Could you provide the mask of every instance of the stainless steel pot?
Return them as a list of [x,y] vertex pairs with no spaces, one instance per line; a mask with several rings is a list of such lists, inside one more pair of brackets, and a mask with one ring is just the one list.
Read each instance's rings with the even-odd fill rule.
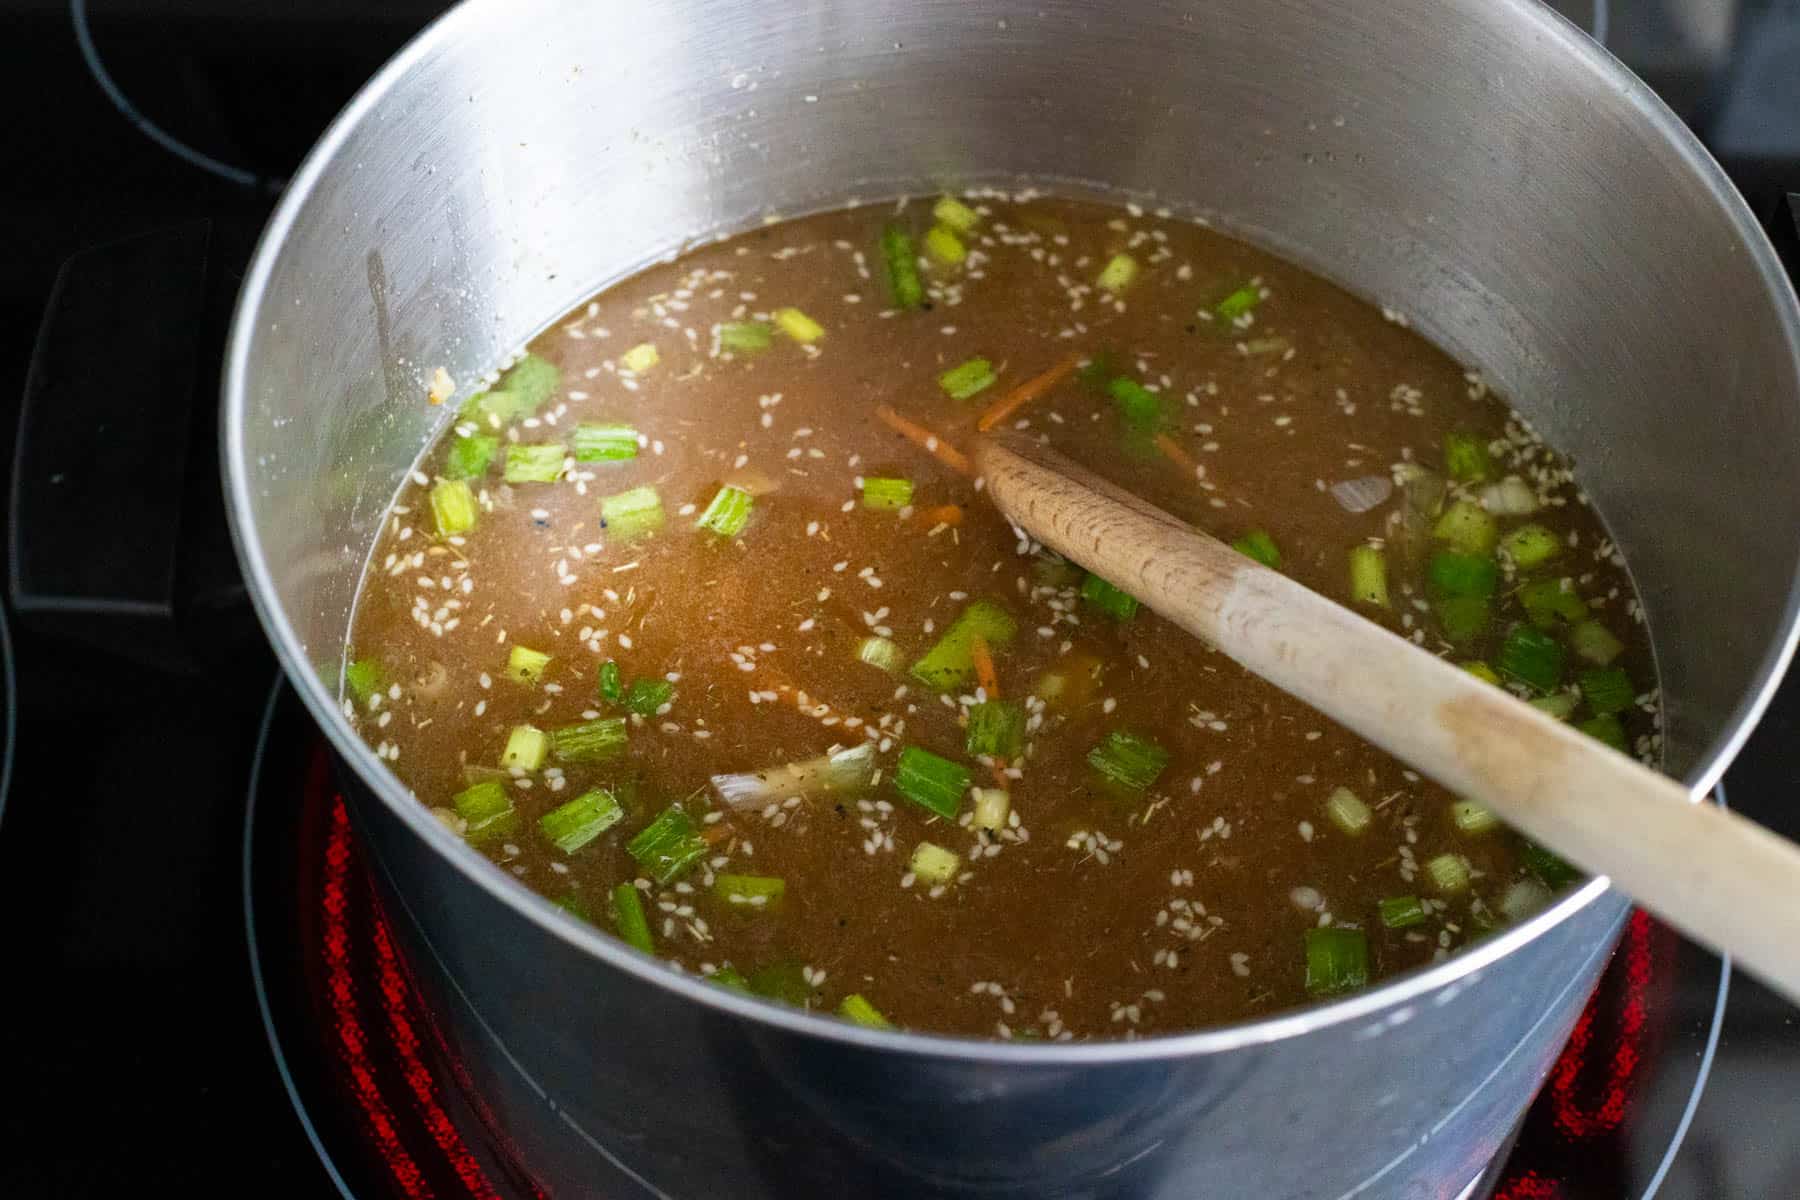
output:
[[677,976],[532,895],[445,832],[352,733],[313,666],[339,662],[354,590],[384,507],[447,415],[420,402],[433,366],[471,379],[584,294],[695,238],[854,198],[991,181],[1099,189],[1195,211],[1412,315],[1418,326],[1497,383],[1575,459],[1641,580],[1661,659],[1669,766],[1699,790],[1716,780],[1752,725],[1793,648],[1800,521],[1800,315],[1767,245],[1714,163],[1645,88],[1562,20],[1528,0],[1394,0],[1381,4],[1215,0],[749,3],[476,0],[448,14],[381,72],[325,136],[275,213],[245,284],[228,356],[224,457],[237,539],[264,623],[299,691],[339,752],[407,941],[497,1119],[556,1194],[709,1196],[1449,1197],[1477,1174],[1543,1077],[1604,960],[1627,902],[1597,881],[1535,919],[1449,962],[1339,1003],[1225,1029],[1129,1043],[1010,1046],[868,1031],[763,1004]]

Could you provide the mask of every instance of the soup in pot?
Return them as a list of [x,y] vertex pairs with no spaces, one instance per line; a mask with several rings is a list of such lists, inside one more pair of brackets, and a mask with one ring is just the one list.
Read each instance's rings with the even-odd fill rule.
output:
[[344,678],[344,710],[412,793],[473,847],[578,917],[714,983],[871,1024],[1016,1040],[1132,1037],[1242,1019],[1346,992],[1447,955],[1541,907],[1575,876],[1561,861],[1151,613],[1125,592],[1032,544],[986,502],[968,455],[979,430],[1021,430],[1204,531],[1629,754],[1659,758],[1657,695],[1646,630],[1624,563],[1564,461],[1486,386],[1385,311],[1272,256],[1165,212],[987,192],[820,213],[705,245],[614,285],[548,328],[521,357],[476,386],[436,377],[430,398],[460,411],[397,497],[362,586]]

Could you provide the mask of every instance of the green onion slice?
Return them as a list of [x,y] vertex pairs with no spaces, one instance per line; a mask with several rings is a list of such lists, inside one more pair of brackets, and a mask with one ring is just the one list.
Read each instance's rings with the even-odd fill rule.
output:
[[1367,939],[1363,931],[1339,927],[1311,928],[1305,932],[1305,985],[1308,995],[1317,998],[1335,996],[1367,986],[1369,977]]
[[570,442],[577,462],[620,461],[636,458],[638,453],[638,431],[629,426],[621,424],[577,424]]
[[754,502],[750,494],[739,488],[727,485],[722,486],[696,522],[696,528],[708,530],[727,538],[735,538],[742,532],[748,521]]
[[683,874],[706,853],[708,846],[693,821],[678,802],[671,805],[626,844],[627,853],[659,884],[667,885]]
[[622,805],[610,791],[596,787],[546,813],[539,818],[539,827],[545,838],[566,854],[571,854],[590,843],[607,829],[623,820],[625,814]]
[[611,892],[611,913],[619,937],[633,947],[647,954],[654,953],[654,945],[646,913],[638,889],[628,882],[617,885]]
[[942,817],[954,818],[958,813],[963,795],[967,792],[971,778],[970,770],[957,763],[917,747],[909,747],[902,749],[894,781],[896,789],[910,801]]
[[1169,753],[1152,740],[1125,730],[1113,730],[1088,754],[1087,761],[1099,774],[1114,783],[1134,791],[1143,791],[1152,785],[1167,766],[1170,758]]

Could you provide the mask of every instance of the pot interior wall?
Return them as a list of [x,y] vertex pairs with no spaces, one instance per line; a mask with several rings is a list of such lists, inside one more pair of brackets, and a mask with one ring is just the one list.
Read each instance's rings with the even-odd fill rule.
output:
[[1483,373],[1568,452],[1640,577],[1657,640],[1668,709],[1667,765],[1685,773],[1704,762],[1786,637],[1800,523],[1800,399],[1791,298],[1750,246],[1748,220],[1646,92],[1613,76],[1573,28],[1527,2],[1400,0],[1387,4],[1177,2],[885,3],[863,0],[795,6],[493,0],[456,10],[355,107],[293,188],[249,287],[234,349],[236,421],[225,457],[239,489],[239,533],[290,655],[334,669],[373,532],[402,475],[450,414],[423,401],[433,367],[469,382],[590,290],[697,236],[841,201],[989,182],[1103,187],[1199,213],[1410,314],[1416,326]]

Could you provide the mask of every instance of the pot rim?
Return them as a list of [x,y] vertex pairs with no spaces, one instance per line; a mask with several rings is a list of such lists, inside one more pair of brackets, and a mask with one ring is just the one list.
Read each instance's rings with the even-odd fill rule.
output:
[[[290,182],[262,233],[235,303],[221,380],[221,461],[231,534],[254,607],[287,677],[336,752],[411,831],[476,885],[556,937],[628,975],[716,1011],[793,1034],[862,1048],[978,1064],[1053,1067],[1086,1066],[1223,1053],[1392,1015],[1396,1009],[1430,1000],[1443,1004],[1477,981],[1484,969],[1608,896],[1623,904],[1605,876],[1596,877],[1532,918],[1434,965],[1413,970],[1357,995],[1248,1021],[1126,1041],[1024,1043],[874,1029],[735,992],[669,967],[564,911],[467,846],[411,795],[342,717],[338,703],[309,665],[303,644],[276,600],[270,568],[254,535],[249,474],[242,470],[250,348],[275,262],[289,233],[338,150],[403,77],[471,22],[481,0],[465,0],[426,26],[368,81],[322,135]],[[1777,309],[1800,376],[1800,305],[1771,243],[1722,168],[1674,113],[1632,73],[1576,26],[1539,0],[1499,0],[1586,68],[1606,78],[1639,111],[1649,130],[1664,139],[1725,210]],[[1800,575],[1799,571],[1788,587],[1780,637],[1766,650],[1723,732],[1707,746],[1685,781],[1696,799],[1715,787],[1768,706],[1800,639]]]

